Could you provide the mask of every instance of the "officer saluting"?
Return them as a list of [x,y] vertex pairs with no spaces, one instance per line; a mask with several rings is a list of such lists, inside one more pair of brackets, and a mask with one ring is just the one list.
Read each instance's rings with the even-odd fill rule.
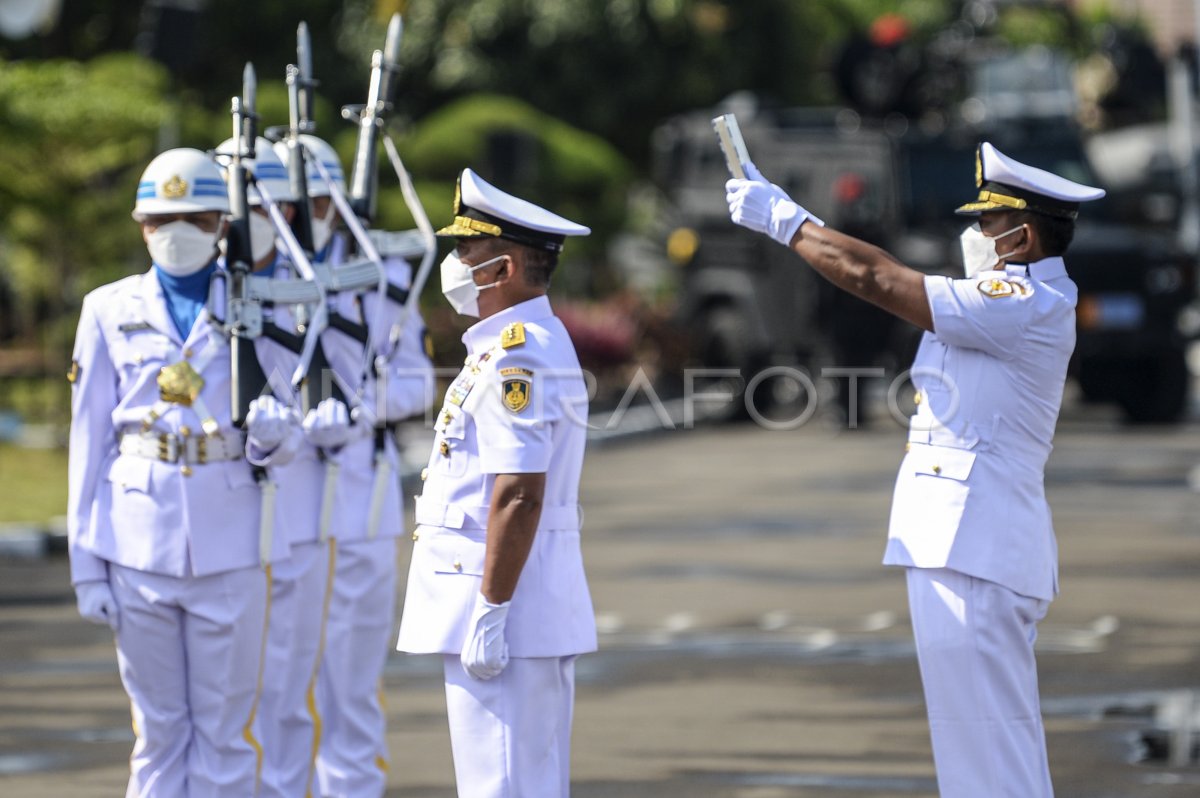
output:
[[1045,749],[1033,648],[1037,625],[1057,591],[1057,549],[1042,481],[1075,339],[1076,286],[1068,276],[1062,256],[1071,240],[1080,203],[1101,198],[1105,192],[1014,161],[984,142],[977,152],[977,198],[957,210],[979,218],[961,237],[966,279],[921,275],[880,249],[829,228],[748,166],[748,179],[727,182],[727,199],[734,222],[772,237],[800,255],[830,282],[926,330],[912,370],[918,405],[896,486],[884,564],[907,567],[910,608],[925,693],[940,794],[943,798],[1048,797],[1053,794]]
[[460,177],[453,223],[438,234],[457,238],[457,248],[441,264],[442,293],[460,314],[482,318],[462,336],[469,353],[464,368],[448,389],[435,423],[436,436],[423,491],[416,504],[417,528],[398,647],[402,652],[442,654],[458,794],[464,798],[555,798],[569,796],[569,743],[574,694],[574,657],[597,648],[594,615],[582,565],[578,490],[585,445],[588,394],[568,332],[553,314],[545,293],[566,235],[588,235],[589,229],[497,189],[466,168]]

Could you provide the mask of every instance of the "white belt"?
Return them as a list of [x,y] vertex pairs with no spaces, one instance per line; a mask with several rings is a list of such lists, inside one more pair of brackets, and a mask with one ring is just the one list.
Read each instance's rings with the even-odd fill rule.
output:
[[168,463],[203,464],[212,462],[236,460],[244,456],[244,444],[241,433],[232,431],[213,436],[180,436],[168,433],[152,434],[127,433],[122,436],[119,449],[122,454],[139,456]]
[[[415,520],[418,525],[432,526],[448,529],[477,528],[486,529],[490,507],[486,506],[456,505],[448,505],[428,500],[422,496],[416,497]],[[538,525],[538,529],[578,531],[581,527],[582,513],[580,505],[576,504],[543,506]]]

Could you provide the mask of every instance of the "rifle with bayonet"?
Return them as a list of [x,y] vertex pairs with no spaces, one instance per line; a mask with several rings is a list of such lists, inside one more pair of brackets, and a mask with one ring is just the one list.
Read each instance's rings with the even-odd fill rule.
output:
[[253,159],[256,139],[256,116],[255,109],[256,79],[252,64],[246,63],[241,96],[232,97],[231,110],[233,127],[234,151],[228,170],[228,186],[230,206],[229,227],[226,236],[226,264],[228,273],[226,322],[231,338],[231,408],[233,424],[244,428],[250,403],[265,391],[267,380],[255,354],[253,339],[261,334],[262,324],[261,304],[248,300],[248,281],[254,266],[250,239],[249,210],[247,195],[248,170],[242,159]]

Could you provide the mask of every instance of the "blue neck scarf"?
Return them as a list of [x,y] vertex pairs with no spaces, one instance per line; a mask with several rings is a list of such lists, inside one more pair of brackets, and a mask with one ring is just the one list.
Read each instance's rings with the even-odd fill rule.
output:
[[182,277],[171,275],[155,264],[155,271],[163,290],[168,312],[181,337],[186,340],[208,298],[210,278],[216,268],[215,261],[196,272]]

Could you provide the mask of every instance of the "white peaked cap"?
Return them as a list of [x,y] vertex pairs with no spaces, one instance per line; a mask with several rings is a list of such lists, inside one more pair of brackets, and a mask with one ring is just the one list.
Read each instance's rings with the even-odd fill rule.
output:
[[976,169],[976,184],[980,189],[977,199],[958,208],[956,212],[962,214],[975,214],[996,210],[1025,210],[1063,218],[1075,219],[1080,203],[1099,199],[1106,195],[1104,189],[1080,184],[1047,171],[1021,163],[1001,153],[990,142],[983,142],[977,150]]
[[485,236],[499,237],[539,249],[555,252],[561,252],[565,236],[585,236],[591,233],[590,228],[576,223],[534,204],[511,195],[490,184],[467,167],[461,172],[456,191],[453,223],[436,232],[439,236],[462,238]]

